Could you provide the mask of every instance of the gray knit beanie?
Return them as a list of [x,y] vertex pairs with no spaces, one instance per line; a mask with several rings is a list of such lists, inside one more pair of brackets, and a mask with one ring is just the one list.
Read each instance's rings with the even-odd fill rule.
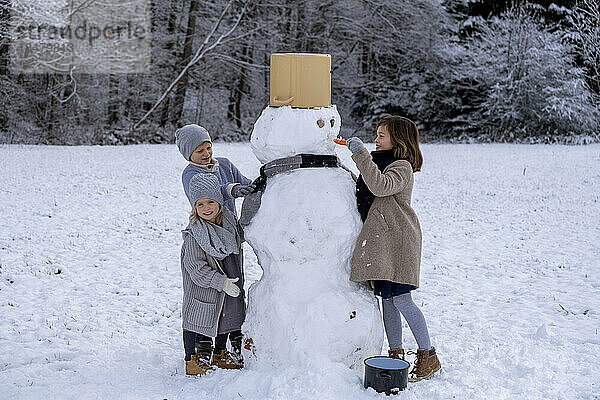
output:
[[191,155],[198,146],[205,142],[212,142],[212,141],[208,132],[205,128],[195,124],[189,124],[178,129],[175,133],[176,143],[181,153],[188,162]]
[[189,198],[190,204],[194,207],[197,200],[201,198],[208,198],[216,201],[223,206],[224,201],[218,178],[214,175],[210,173],[198,173],[192,177],[189,186]]

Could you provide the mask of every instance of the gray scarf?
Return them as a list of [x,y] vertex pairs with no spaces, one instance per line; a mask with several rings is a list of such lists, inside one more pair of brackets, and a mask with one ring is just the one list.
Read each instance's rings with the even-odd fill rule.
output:
[[219,167],[219,163],[218,160],[213,158],[211,163],[205,165],[201,164],[199,164],[189,161],[189,164],[202,170],[206,172],[208,172],[213,173],[217,171]]
[[200,247],[209,255],[219,260],[221,260],[231,254],[239,254],[239,247],[241,241],[238,235],[237,222],[234,215],[226,207],[222,207],[222,212],[223,218],[221,226],[208,222],[200,218],[195,223],[188,226],[191,231],[194,238]]
[[262,194],[266,187],[267,179],[279,174],[301,168],[330,167],[340,167],[346,170],[352,174],[352,172],[342,165],[337,156],[333,155],[303,154],[298,154],[293,156],[277,159],[263,165],[260,170],[260,175],[253,183],[256,187],[256,191],[250,194],[245,197],[242,206],[241,215],[239,221],[242,226],[248,226],[260,207],[261,203]]

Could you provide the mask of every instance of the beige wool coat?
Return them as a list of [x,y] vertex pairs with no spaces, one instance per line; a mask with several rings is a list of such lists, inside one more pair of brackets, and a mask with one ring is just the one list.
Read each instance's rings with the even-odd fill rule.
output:
[[374,162],[367,149],[363,149],[352,156],[369,190],[376,196],[357,240],[352,259],[350,280],[357,282],[376,280],[384,280],[419,287],[419,281],[422,241],[422,235],[419,221],[411,205],[411,197],[414,181],[411,163],[405,160],[397,160],[388,165],[382,173]]

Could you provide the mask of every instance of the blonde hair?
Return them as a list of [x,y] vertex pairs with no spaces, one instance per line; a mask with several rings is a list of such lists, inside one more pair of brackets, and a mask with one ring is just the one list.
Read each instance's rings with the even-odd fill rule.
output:
[[[192,208],[191,214],[189,218],[190,224],[192,225],[196,223],[197,221],[201,219],[196,210],[195,204]],[[214,222],[214,223],[218,225],[222,225],[223,213],[222,214],[223,206],[219,204],[219,210]]]

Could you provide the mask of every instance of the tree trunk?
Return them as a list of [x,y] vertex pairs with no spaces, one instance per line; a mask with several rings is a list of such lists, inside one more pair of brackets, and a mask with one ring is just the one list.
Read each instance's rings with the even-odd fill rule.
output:
[[[240,69],[240,74],[238,82],[237,89],[235,93],[235,114],[234,118],[238,129],[242,129],[242,125],[241,106],[242,98],[244,94],[247,80],[247,67],[243,64]],[[251,57],[248,57],[249,50],[248,45],[248,41],[245,41],[242,48],[241,59],[244,62],[249,62]]]
[[[10,20],[11,0],[0,0],[0,38],[9,38],[10,34]],[[0,76],[7,76],[9,71],[8,72],[9,60],[9,49],[8,40],[2,40],[3,43],[0,44]]]
[[[196,27],[196,14],[198,7],[198,0],[191,0],[189,9],[187,29],[184,44],[184,48],[181,60],[181,67],[185,66],[191,59],[193,47],[193,39],[195,35]],[[172,121],[174,125],[178,125],[181,118],[187,89],[188,76],[187,71],[179,82],[175,94],[173,106],[173,117]]]
[[[169,55],[175,58],[176,56],[176,38],[177,16],[176,10],[177,0],[171,0],[169,7],[169,14],[167,24],[167,39],[165,45],[165,49]],[[171,104],[172,104],[170,95],[165,100],[162,106],[160,121],[160,126],[165,127],[169,122],[169,116]],[[175,63],[172,68],[173,79],[177,74],[177,69],[178,65]]]
[[56,78],[55,74],[46,73],[46,96],[49,97],[49,101],[46,105],[44,115],[44,119],[46,123],[46,144],[58,144],[54,124],[56,98],[53,94],[55,80]]
[[369,45],[366,43],[362,43],[361,61],[360,66],[361,64],[361,74],[366,77],[368,78],[369,72],[370,74],[371,54],[371,50],[369,49]]
[[116,125],[119,121],[119,105],[120,105],[118,88],[120,79],[114,74],[110,74],[109,77],[108,106],[107,104],[107,119],[106,121],[108,126],[112,126]]

